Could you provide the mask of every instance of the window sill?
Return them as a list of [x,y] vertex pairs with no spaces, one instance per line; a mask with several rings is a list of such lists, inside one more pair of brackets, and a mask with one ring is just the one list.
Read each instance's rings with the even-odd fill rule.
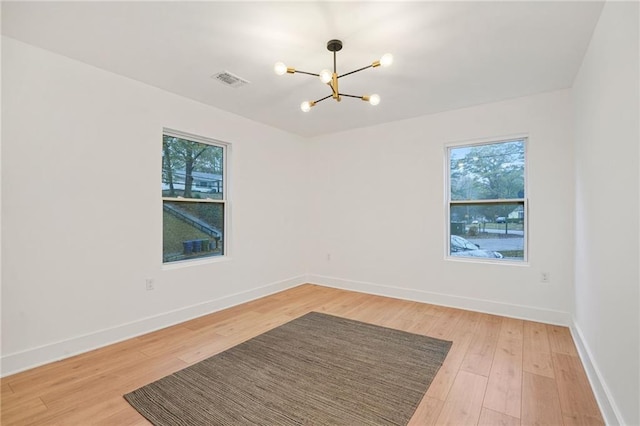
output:
[[180,269],[188,267],[204,265],[218,263],[227,262],[232,260],[232,258],[228,256],[218,256],[214,257],[210,257],[206,258],[189,260],[185,260],[162,264],[162,270],[169,270]]
[[528,261],[508,260],[502,260],[487,258],[460,257],[456,256],[445,256],[445,261],[448,261],[464,263],[487,264],[500,265],[516,266],[521,267],[529,267],[530,265]]

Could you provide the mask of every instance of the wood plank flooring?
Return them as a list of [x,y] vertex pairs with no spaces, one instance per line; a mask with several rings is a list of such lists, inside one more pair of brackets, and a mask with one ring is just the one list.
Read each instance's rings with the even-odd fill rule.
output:
[[604,423],[569,331],[567,328],[438,306],[310,285],[304,285],[120,343],[10,376],[1,380],[1,425],[149,425],[147,421],[128,405],[122,395],[224,350],[311,311],[317,311],[452,341],[453,345],[444,363],[411,420],[410,425],[600,425]]

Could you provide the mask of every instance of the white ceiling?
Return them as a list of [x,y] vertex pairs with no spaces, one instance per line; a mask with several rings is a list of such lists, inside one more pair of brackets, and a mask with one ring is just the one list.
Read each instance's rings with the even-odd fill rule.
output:
[[[311,136],[564,88],[571,86],[602,8],[602,2],[398,2],[142,2],[2,2],[2,34],[216,107],[300,135]],[[340,79],[340,91],[356,95],[378,93],[383,100],[377,108],[356,99],[326,100],[305,114],[299,108],[301,101],[318,99],[331,93],[329,88],[313,77],[300,74],[275,76],[272,65],[279,60],[297,69],[317,73],[323,68],[332,68],[332,54],[325,48],[328,39],[341,39],[345,45],[337,55],[338,75],[365,66],[389,51],[395,56],[392,67],[371,69]],[[210,77],[224,69],[252,82],[241,88],[226,87]]]

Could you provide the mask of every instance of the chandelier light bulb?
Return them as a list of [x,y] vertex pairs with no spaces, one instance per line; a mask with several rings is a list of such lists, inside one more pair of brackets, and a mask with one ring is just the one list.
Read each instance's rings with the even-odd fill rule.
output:
[[380,102],[380,96],[377,94],[373,94],[369,96],[369,103],[374,106],[378,105]]
[[323,69],[319,74],[319,77],[322,82],[326,84],[332,81],[333,76],[331,72],[327,69]]
[[302,102],[300,107],[303,112],[309,112],[311,108],[311,103],[307,101],[303,101],[305,102]]
[[278,75],[284,75],[287,71],[287,66],[282,62],[277,62],[274,66],[274,72]]
[[389,53],[387,53],[383,55],[380,60],[380,64],[382,67],[386,67],[391,65],[393,62],[393,55]]

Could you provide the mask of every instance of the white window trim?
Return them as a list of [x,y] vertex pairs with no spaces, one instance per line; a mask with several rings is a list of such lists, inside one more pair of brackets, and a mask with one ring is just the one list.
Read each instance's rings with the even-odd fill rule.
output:
[[[232,244],[229,231],[231,228],[231,205],[229,188],[230,174],[231,174],[228,166],[231,149],[231,143],[218,140],[168,128],[162,128],[162,135],[164,135],[220,147],[223,149],[223,200],[196,200],[200,202],[224,203],[224,223],[223,227],[224,243],[224,254],[217,256],[212,256],[168,262],[161,261],[161,270],[168,270],[213,263],[218,263],[231,260]],[[161,204],[165,201],[191,201],[189,200],[167,197],[161,197]],[[162,174],[162,161],[160,161],[160,171]]]
[[[445,242],[444,249],[444,258],[448,261],[471,263],[495,264],[515,266],[529,266],[529,204],[528,200],[529,190],[529,180],[528,176],[529,164],[529,157],[528,153],[530,141],[530,136],[525,133],[510,135],[451,142],[444,144],[444,161],[445,165],[444,188],[445,195],[444,200],[444,213],[445,217],[444,238]],[[504,200],[481,200],[473,201],[473,203],[489,203],[506,202],[523,203],[525,215],[523,225],[524,229],[523,256],[523,260],[510,260],[472,257],[450,256],[450,238],[451,232],[450,217],[450,208],[452,204],[469,204],[469,201],[451,200],[450,181],[451,174],[449,153],[451,148],[455,148],[464,146],[468,147],[480,145],[495,144],[513,141],[524,140],[525,156],[524,185],[524,198]]]

